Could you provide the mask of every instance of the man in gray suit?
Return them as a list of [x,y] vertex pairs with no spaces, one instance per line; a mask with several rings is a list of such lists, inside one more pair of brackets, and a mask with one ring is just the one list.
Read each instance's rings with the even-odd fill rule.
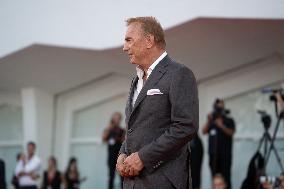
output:
[[137,75],[132,81],[125,112],[126,114],[126,128],[127,126],[126,138],[120,150],[120,154],[117,160],[117,170],[124,178],[123,189],[191,189],[191,177],[189,161],[190,151],[188,143],[195,135],[198,130],[198,98],[196,81],[192,71],[185,66],[175,62],[168,56],[165,50],[166,44],[162,27],[156,19],[152,17],[136,17],[127,20],[127,28],[123,50],[129,55],[130,62],[137,65]]

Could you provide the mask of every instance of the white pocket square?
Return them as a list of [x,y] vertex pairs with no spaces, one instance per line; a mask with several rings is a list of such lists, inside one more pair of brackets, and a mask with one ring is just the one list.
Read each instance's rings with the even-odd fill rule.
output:
[[164,94],[158,89],[150,89],[147,91],[147,95],[155,95]]

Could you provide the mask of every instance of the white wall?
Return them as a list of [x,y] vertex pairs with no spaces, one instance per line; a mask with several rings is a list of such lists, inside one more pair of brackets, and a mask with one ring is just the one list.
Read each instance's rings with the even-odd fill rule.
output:
[[18,94],[6,92],[1,91],[0,94],[0,158],[4,160],[6,165],[6,178],[8,189],[12,188],[11,187],[9,182],[13,174],[15,168],[16,162],[16,154],[22,151],[23,132],[22,134],[22,117],[21,96]]
[[[15,110],[15,112],[22,112],[22,104],[21,97],[19,94],[1,91],[0,92],[0,108]],[[4,139],[0,137],[0,147],[3,146],[3,147],[10,146],[16,146],[21,145],[22,135],[22,122],[21,125],[17,126],[16,126],[13,128],[0,128],[0,129],[2,133],[9,130],[10,132],[9,131],[6,135],[12,134],[14,136],[5,136],[5,141]],[[19,128],[21,129],[19,130],[18,131],[20,133],[16,134],[15,132],[17,132],[17,131],[10,131],[16,129]],[[6,139],[8,139],[11,138],[12,140],[7,141]],[[17,122],[18,121],[18,117],[15,121]],[[16,115],[10,115],[12,117],[11,118]],[[0,124],[5,124],[1,122],[0,122]],[[6,126],[2,125],[0,125],[4,127]],[[0,120],[0,121],[4,121],[2,120]],[[17,137],[18,135],[18,139]]]
[[5,92],[0,92],[0,158],[3,158],[6,163],[7,175],[6,180],[9,188],[11,188],[10,183],[11,178],[16,165],[16,155],[20,152],[25,152],[27,141],[35,141],[37,145],[37,153],[42,159],[42,167],[46,169],[47,163],[47,159],[52,153],[53,135],[52,137],[53,123],[53,96],[41,90],[30,87],[28,88],[22,89],[21,94]]
[[19,49],[34,43],[43,43],[84,48],[99,49],[107,48],[122,45],[125,27],[124,20],[129,17],[138,16],[152,15],[158,18],[164,27],[168,28],[197,17],[205,16],[210,17],[239,18],[284,18],[284,2],[281,0],[252,0],[248,1],[244,0],[234,0],[230,1],[222,0],[205,0],[201,1],[187,0],[181,0],[177,1],[169,0],[158,0],[154,1],[150,0],[135,1],[127,0],[116,0],[92,1],[88,0],[76,1],[60,0],[62,1],[52,0],[47,1],[27,0],[23,1],[11,0],[7,1],[3,0],[0,3],[0,42],[0,57]]
[[0,91],[0,105],[4,105],[6,104],[18,106],[21,106],[21,98],[20,94],[5,92],[7,91]]
[[[79,160],[79,167],[82,176],[88,176],[87,182],[82,185],[82,188],[88,188],[93,187],[102,188],[106,188],[107,178],[107,156],[106,152],[107,146],[103,145],[102,142],[101,135],[103,130],[107,125],[111,115],[115,111],[120,111],[124,116],[124,108],[128,94],[131,80],[129,78],[122,75],[112,74],[100,80],[95,81],[87,86],[83,86],[61,94],[56,97],[56,124],[54,149],[54,153],[59,161],[59,169],[65,171],[70,156],[76,156]],[[124,127],[124,122],[122,124]]]

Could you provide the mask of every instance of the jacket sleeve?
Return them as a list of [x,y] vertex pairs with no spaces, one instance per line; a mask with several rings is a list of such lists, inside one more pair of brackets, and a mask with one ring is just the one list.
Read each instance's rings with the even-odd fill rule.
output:
[[171,105],[171,124],[168,128],[162,135],[152,142],[139,150],[138,154],[146,169],[147,169],[151,172],[155,170],[159,165],[165,161],[174,153],[178,151],[183,147],[194,137],[198,130],[198,117],[199,113],[198,96],[196,80],[191,70],[184,66],[182,66],[173,73],[170,86],[169,94],[169,98]]
[[119,153],[120,154],[126,154],[125,145],[125,139],[121,146]]

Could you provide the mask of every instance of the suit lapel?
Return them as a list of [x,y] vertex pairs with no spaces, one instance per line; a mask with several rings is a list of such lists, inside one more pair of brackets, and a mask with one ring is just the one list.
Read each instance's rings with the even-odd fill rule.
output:
[[147,95],[147,91],[155,86],[156,84],[162,77],[166,72],[166,67],[168,64],[168,58],[169,60],[168,54],[166,57],[162,59],[160,63],[156,66],[147,80],[139,94],[132,110],[129,117],[129,120],[132,114],[139,105]]
[[138,76],[134,77],[136,78],[133,78],[131,85],[131,86],[128,97],[127,101],[126,110],[126,119],[129,120],[130,115],[132,111],[132,101],[134,93],[134,90],[138,80]]

